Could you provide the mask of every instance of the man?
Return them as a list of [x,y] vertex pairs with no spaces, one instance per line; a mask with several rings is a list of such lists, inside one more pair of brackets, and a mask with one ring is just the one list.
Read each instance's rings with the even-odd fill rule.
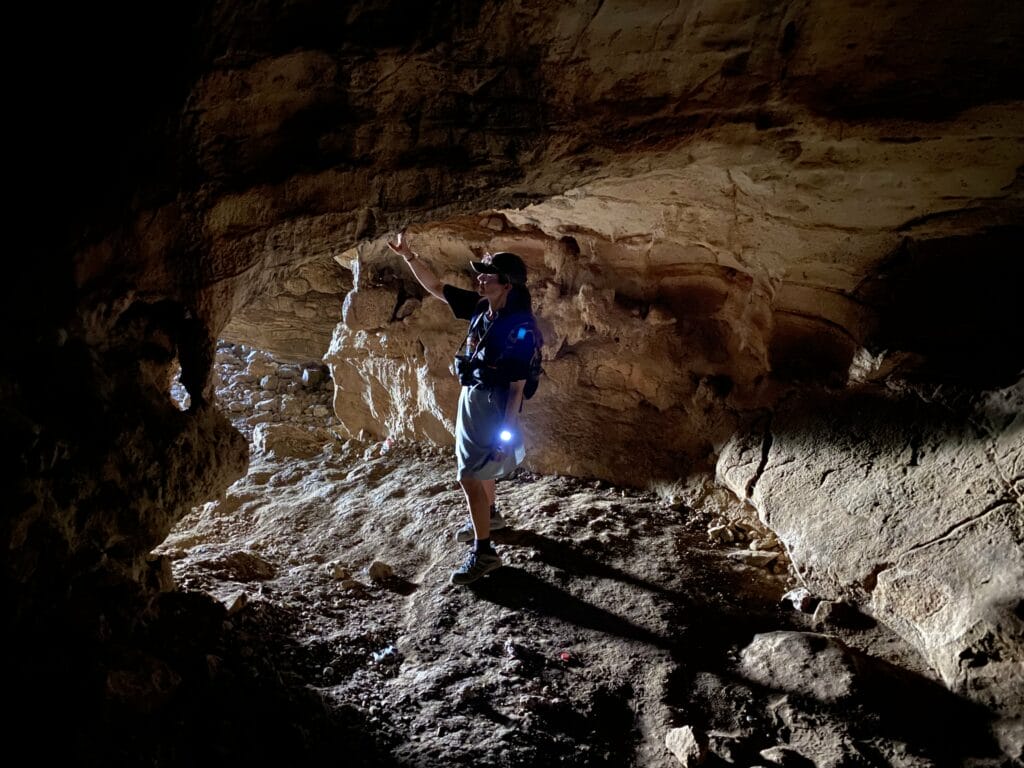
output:
[[469,541],[472,534],[473,547],[464,564],[450,576],[452,584],[469,584],[503,564],[490,543],[490,531],[505,526],[494,505],[496,479],[509,475],[525,458],[525,449],[518,423],[530,362],[540,337],[532,311],[531,297],[526,286],[527,270],[521,258],[509,251],[485,256],[483,260],[470,262],[477,275],[477,292],[442,283],[400,234],[388,246],[405,260],[417,281],[431,294],[448,304],[456,317],[470,321],[465,342],[455,362],[461,385],[456,428],[456,452],[458,463],[458,479],[466,498],[471,524],[457,533],[458,541]]

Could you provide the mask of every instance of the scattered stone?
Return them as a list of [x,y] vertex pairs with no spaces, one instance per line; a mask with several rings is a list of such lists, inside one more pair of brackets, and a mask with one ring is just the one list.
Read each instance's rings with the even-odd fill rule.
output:
[[390,665],[398,663],[401,657],[397,649],[393,645],[390,645],[378,651],[372,653],[373,663],[381,665]]
[[522,658],[524,655],[522,648],[510,638],[504,642],[503,649],[506,656],[511,659]]
[[335,562],[327,564],[327,572],[332,578],[340,580],[351,579],[351,574],[349,570],[340,563]]
[[259,581],[274,578],[277,569],[273,564],[249,552],[241,551],[235,551],[220,555],[211,559],[196,560],[196,564],[214,574],[227,579],[238,582]]
[[248,603],[248,597],[247,593],[243,591],[237,595],[231,603],[227,610],[227,614],[230,616],[235,614],[242,610]]
[[[333,393],[326,367],[311,363],[305,366],[319,383],[306,386],[300,379],[300,366],[280,364],[267,352],[221,341],[218,345],[215,366],[215,378],[217,401],[239,431],[252,441],[254,428],[261,423],[286,423],[292,426],[323,427],[331,422]],[[272,394],[278,392],[288,393],[279,408]]]
[[748,679],[772,689],[790,692],[825,702],[834,702],[852,696],[855,683],[855,668],[846,646],[836,639],[817,633],[778,631],[755,635],[752,641],[741,653],[741,669]]
[[741,760],[744,753],[744,745],[749,734],[744,735],[739,732],[732,733],[719,731],[708,731],[708,752],[728,763],[737,763]]
[[734,540],[734,535],[727,525],[715,525],[708,528],[708,537],[711,542],[730,543]]
[[779,766],[783,768],[813,768],[815,763],[791,748],[776,746],[762,750],[759,754],[762,758],[772,765]]
[[394,574],[393,568],[389,565],[379,560],[374,560],[367,570],[368,575],[371,580],[375,582],[380,582],[393,578]]
[[259,356],[255,351],[249,354],[247,370],[244,372],[250,382],[273,374],[277,370],[277,365],[267,356]]
[[781,602],[789,602],[797,610],[801,612],[808,613],[814,611],[819,602],[805,587],[799,587],[789,591],[782,597]]
[[256,452],[280,458],[289,457],[308,458],[319,454],[327,443],[333,442],[333,436],[323,428],[310,428],[285,423],[259,424],[253,431],[253,447]]
[[707,755],[706,738],[690,725],[671,729],[667,734],[665,740],[666,746],[683,766],[696,766],[702,763]]
[[753,551],[748,549],[741,550],[732,550],[725,555],[732,560],[737,561],[749,566],[760,568],[766,567],[778,559],[780,553],[774,552]]
[[291,394],[282,396],[281,400],[280,411],[281,415],[289,418],[289,420],[296,420],[302,413],[304,405],[303,401]]
[[834,605],[831,601],[823,600],[815,607],[812,618],[812,623],[815,628],[820,628],[829,624],[833,617],[834,609]]

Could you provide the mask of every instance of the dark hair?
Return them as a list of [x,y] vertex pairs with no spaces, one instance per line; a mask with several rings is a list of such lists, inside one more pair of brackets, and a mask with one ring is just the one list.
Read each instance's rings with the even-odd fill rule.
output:
[[533,314],[532,301],[532,297],[528,289],[525,285],[520,285],[512,284],[505,303],[505,310],[511,313],[525,313]]

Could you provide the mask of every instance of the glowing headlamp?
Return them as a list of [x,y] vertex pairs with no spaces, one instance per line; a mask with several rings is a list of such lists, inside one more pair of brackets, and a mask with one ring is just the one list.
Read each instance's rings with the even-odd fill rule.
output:
[[504,429],[499,433],[499,437],[502,442],[507,443],[512,439],[512,434],[510,430]]

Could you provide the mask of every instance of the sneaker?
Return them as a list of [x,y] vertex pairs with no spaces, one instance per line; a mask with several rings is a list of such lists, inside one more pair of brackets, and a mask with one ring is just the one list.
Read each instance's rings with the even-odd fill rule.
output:
[[451,575],[450,582],[455,585],[468,585],[488,573],[502,566],[502,561],[494,551],[478,552],[474,550],[468,556],[462,566]]
[[[456,532],[456,540],[461,543],[468,543],[474,541],[475,537],[474,529],[471,522],[465,525]],[[504,529],[507,525],[506,521],[501,516],[497,509],[492,508],[492,513],[490,519],[490,527],[491,531],[496,531]]]

